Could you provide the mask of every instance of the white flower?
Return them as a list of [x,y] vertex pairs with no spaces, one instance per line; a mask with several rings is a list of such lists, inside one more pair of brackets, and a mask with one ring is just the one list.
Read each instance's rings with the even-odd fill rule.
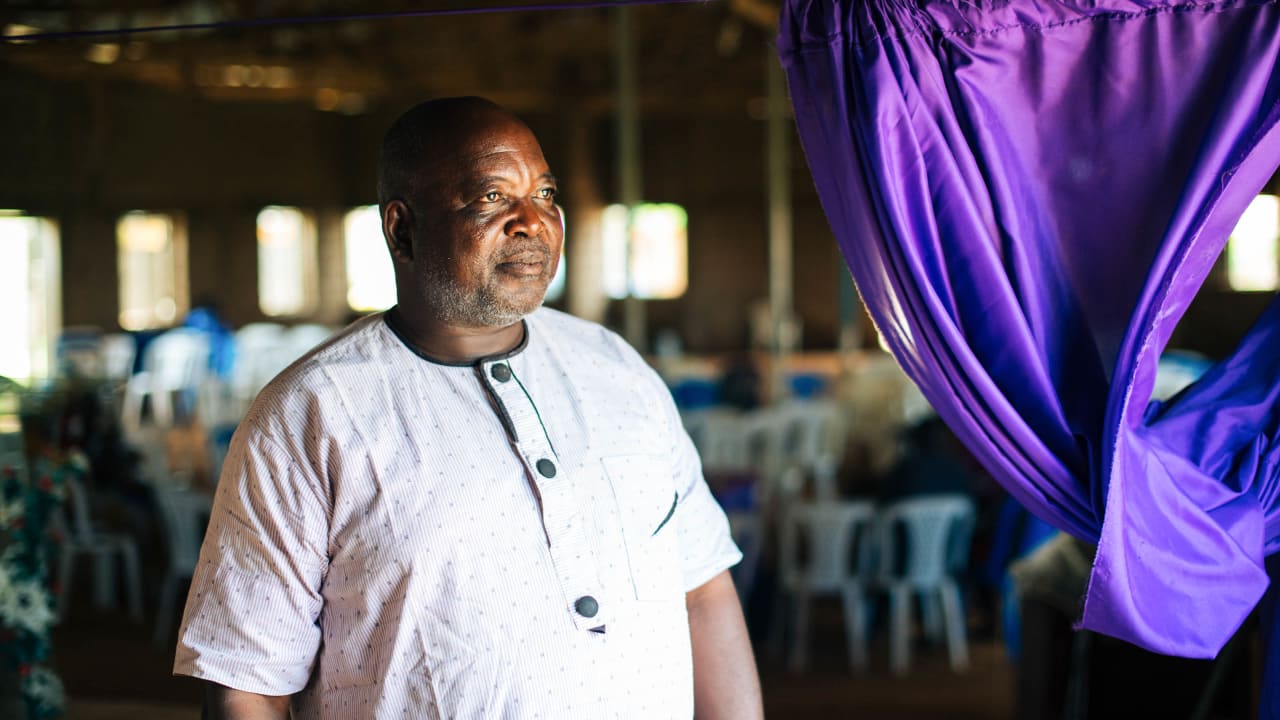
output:
[[26,630],[35,633],[43,633],[54,620],[54,615],[47,596],[40,584],[34,580],[14,581],[10,575],[8,566],[0,565],[0,620],[10,628]]
[[23,682],[23,690],[27,697],[46,707],[61,708],[64,703],[64,689],[59,677],[47,667],[37,665],[32,667],[30,672]]

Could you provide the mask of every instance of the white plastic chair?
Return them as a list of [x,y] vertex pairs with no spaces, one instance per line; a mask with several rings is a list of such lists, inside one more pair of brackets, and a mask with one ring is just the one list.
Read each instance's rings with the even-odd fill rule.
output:
[[174,485],[156,484],[153,488],[153,494],[159,514],[166,543],[167,566],[159,597],[153,641],[157,645],[163,645],[171,633],[179,583],[192,577],[197,566],[205,522],[212,506],[212,498],[203,493]]
[[174,426],[173,393],[188,392],[194,397],[207,372],[209,359],[209,342],[205,333],[187,328],[176,328],[165,332],[153,339],[145,349],[143,370],[130,378],[126,387],[122,421],[128,431],[135,431],[142,426],[143,399],[150,399],[153,423],[162,427]]
[[102,334],[100,328],[89,326],[64,327],[60,333],[55,346],[56,364],[59,373],[65,373],[87,378],[99,378],[103,376],[103,361],[101,348]]
[[216,483],[220,476],[222,466],[229,448],[229,442],[232,434],[248,406],[239,399],[230,384],[214,376],[209,376],[201,385],[196,406],[196,415],[204,434],[205,448],[207,452],[207,469],[211,483]]
[[[837,594],[841,596],[851,664],[856,672],[867,668],[867,640],[866,635],[868,566],[875,511],[874,505],[866,500],[817,503],[796,503],[786,512],[781,531],[779,565],[782,588],[791,600],[793,633],[789,664],[793,672],[802,672],[807,662],[807,653],[810,597],[821,594]],[[807,551],[805,561],[801,560],[802,540]]]
[[742,432],[743,415],[736,411],[722,408],[710,408],[682,412],[682,421],[698,452],[704,470],[737,472],[749,469]]
[[111,333],[103,336],[100,345],[100,351],[102,358],[102,370],[104,379],[114,383],[124,383],[133,373],[136,356],[136,341],[133,336],[126,333]]
[[819,500],[835,500],[839,496],[835,478],[844,452],[844,426],[838,405],[830,400],[800,400],[786,402],[775,407],[772,411],[777,417],[778,430],[781,434],[778,440],[779,463],[785,468],[800,472],[802,477],[812,478],[814,485],[814,496]]
[[285,327],[277,323],[260,322],[247,324],[235,332],[236,351],[231,382],[235,396],[245,407],[267,383],[293,360],[292,349],[285,342]]
[[951,668],[958,671],[968,667],[966,623],[955,574],[962,570],[969,551],[975,514],[972,500],[962,495],[941,494],[913,497],[897,501],[885,509],[877,526],[878,572],[876,585],[888,593],[890,601],[890,668],[896,675],[908,671],[910,660],[910,602],[913,595],[920,594],[926,631],[932,633],[944,625]]
[[291,351],[290,363],[301,357],[329,338],[333,333],[333,329],[327,326],[318,324],[300,324],[288,328],[285,332],[286,343]]
[[118,556],[122,564],[130,618],[136,622],[142,622],[141,584],[138,551],[133,538],[123,534],[101,532],[94,527],[85,490],[77,479],[66,478],[68,516],[63,515],[67,531],[60,558],[59,577],[60,592],[59,613],[61,618],[72,595],[72,584],[76,558],[86,554],[94,559],[95,580],[94,605],[101,610],[114,605],[114,558]]

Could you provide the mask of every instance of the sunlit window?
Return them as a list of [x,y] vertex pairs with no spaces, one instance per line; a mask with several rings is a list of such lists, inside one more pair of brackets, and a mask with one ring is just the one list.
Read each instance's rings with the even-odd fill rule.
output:
[[22,380],[49,376],[52,363],[52,347],[60,326],[60,270],[57,226],[53,221],[43,218],[25,216],[18,212],[0,210],[0,307],[5,308],[0,317],[0,376]]
[[291,316],[304,315],[314,309],[317,300],[316,231],[314,220],[310,215],[295,207],[269,206],[258,213],[257,224],[259,305],[263,313],[269,316]]
[[348,212],[344,220],[346,270],[348,286],[347,297],[348,304],[353,310],[365,312],[387,309],[396,303],[394,268],[381,229],[381,219],[377,205],[368,205]]
[[1232,232],[1227,247],[1227,277],[1229,286],[1236,291],[1272,291],[1280,289],[1280,199],[1272,195],[1259,195],[1250,204]]
[[188,309],[187,269],[185,236],[180,220],[174,216],[157,213],[131,212],[117,222],[117,237],[120,311],[118,319],[122,328],[132,331],[172,326]]
[[[603,213],[603,240],[604,286],[609,296],[616,299],[625,297],[629,286],[632,295],[646,299],[664,299],[682,296],[687,288],[687,214],[682,207],[672,204],[644,204],[634,207],[629,214],[624,205],[609,205]],[[629,219],[631,246],[628,253],[627,233]],[[630,260],[630,280],[628,284],[628,256]]]
[[[556,273],[548,287],[544,300],[553,301],[560,299],[564,294],[566,282],[566,260],[565,245],[562,244],[560,261]],[[557,205],[560,214],[562,229],[562,237],[567,245],[567,217],[563,208]]]

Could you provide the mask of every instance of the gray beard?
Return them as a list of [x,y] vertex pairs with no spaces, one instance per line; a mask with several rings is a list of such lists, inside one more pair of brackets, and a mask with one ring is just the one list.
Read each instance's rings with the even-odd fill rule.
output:
[[436,308],[442,322],[455,327],[497,328],[512,325],[537,309],[541,301],[530,307],[519,307],[501,300],[487,286],[468,293],[451,278],[444,274],[429,271],[426,278],[425,293],[430,306]]

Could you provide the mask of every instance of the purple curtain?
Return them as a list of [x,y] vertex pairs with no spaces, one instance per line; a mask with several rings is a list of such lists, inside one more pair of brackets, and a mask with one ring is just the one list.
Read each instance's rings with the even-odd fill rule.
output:
[[804,147],[826,213],[868,309],[898,359],[942,416],[1008,490],[1039,517],[1099,546],[1081,624],[1161,653],[1213,657],[1244,620],[1269,585],[1263,558],[1280,547],[1280,302],[1274,301],[1237,350],[1194,386],[1165,404],[1149,404],[1157,361],[1177,323],[1217,259],[1235,222],[1280,164],[1280,9],[1274,1],[1172,2],[1165,0],[786,0],[778,40]]

